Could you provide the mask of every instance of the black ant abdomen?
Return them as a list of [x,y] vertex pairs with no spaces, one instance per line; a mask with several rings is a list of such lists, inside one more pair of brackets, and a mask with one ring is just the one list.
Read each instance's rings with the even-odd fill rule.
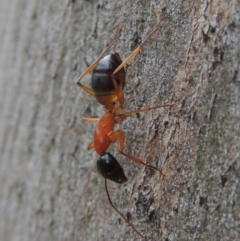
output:
[[113,79],[114,79],[117,85],[121,90],[122,91],[124,87],[125,83],[125,72],[124,68],[123,68],[113,75],[114,71],[119,67],[122,62],[122,61],[118,53],[112,53],[108,55],[107,55],[103,58],[100,61],[96,67],[93,71],[92,80],[92,88],[95,93],[96,97],[100,104],[106,105],[110,103],[109,102],[113,103],[117,101],[118,99]]

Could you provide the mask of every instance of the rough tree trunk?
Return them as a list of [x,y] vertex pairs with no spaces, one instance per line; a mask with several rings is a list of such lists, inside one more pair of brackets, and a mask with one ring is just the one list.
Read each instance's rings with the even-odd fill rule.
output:
[[[163,12],[169,13],[158,33],[146,44],[144,49],[127,68],[127,81],[125,92],[127,110],[184,100],[184,104],[168,108],[164,108],[133,116],[125,121],[121,127],[126,133],[127,138],[125,151],[161,168],[167,177],[163,178],[157,173],[135,164],[118,154],[116,146],[110,149],[122,164],[129,179],[125,185],[109,184],[110,193],[114,203],[149,240],[240,240],[239,144],[240,140],[240,78],[239,74],[240,52],[240,1],[202,0],[121,1],[73,0],[51,1],[22,0],[12,1],[2,0],[0,11],[0,35],[1,39],[0,72],[1,77],[0,94],[0,181],[1,185],[0,194],[0,241],[38,241],[113,240],[139,240],[139,238],[109,205],[104,188],[104,180],[97,171],[95,164],[98,157],[95,152],[85,150],[93,137],[94,124],[81,121],[84,116],[94,114],[102,115],[105,111],[95,100],[76,85],[77,78],[100,54],[114,37],[120,25],[120,37],[113,51],[118,51],[124,60],[156,25]],[[83,82],[87,85],[91,80],[87,76]]]

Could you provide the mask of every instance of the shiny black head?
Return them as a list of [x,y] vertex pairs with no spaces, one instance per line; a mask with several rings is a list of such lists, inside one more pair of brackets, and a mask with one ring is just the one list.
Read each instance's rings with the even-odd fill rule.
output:
[[119,163],[110,153],[106,153],[97,160],[97,167],[98,171],[102,174],[102,176],[108,179],[117,183],[124,183],[127,181],[127,177],[125,175],[123,171],[123,169]]

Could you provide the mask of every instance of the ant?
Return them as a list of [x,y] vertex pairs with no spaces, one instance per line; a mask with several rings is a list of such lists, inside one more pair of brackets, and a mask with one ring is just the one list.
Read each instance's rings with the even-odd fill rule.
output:
[[[98,102],[106,108],[106,113],[100,118],[93,116],[85,117],[84,120],[94,122],[98,122],[94,135],[94,139],[88,146],[88,150],[93,149],[101,156],[97,161],[97,169],[105,179],[105,189],[110,204],[116,211],[132,228],[141,238],[145,238],[124,216],[113,204],[110,197],[107,186],[107,179],[121,184],[126,182],[128,180],[124,173],[123,169],[115,157],[106,151],[111,144],[118,141],[119,145],[119,152],[123,155],[135,162],[156,170],[163,175],[160,169],[144,162],[142,160],[124,152],[125,134],[122,130],[114,130],[115,125],[123,122],[128,115],[136,113],[149,111],[157,108],[171,106],[179,103],[169,104],[123,112],[124,96],[123,91],[125,84],[125,72],[124,68],[143,48],[145,44],[160,27],[162,21],[166,15],[165,13],[155,28],[139,46],[123,61],[121,59],[118,53],[112,53],[105,56],[111,47],[116,43],[117,39],[113,40],[97,60],[94,61],[83,73],[79,78],[76,84],[89,94],[97,99]],[[81,81],[89,72],[93,71],[92,80],[92,89],[89,88],[81,83]]]

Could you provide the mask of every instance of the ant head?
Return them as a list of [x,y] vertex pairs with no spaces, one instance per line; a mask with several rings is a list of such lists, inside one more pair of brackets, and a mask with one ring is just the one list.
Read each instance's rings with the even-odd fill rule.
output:
[[102,174],[102,176],[108,179],[117,183],[124,183],[128,180],[124,173],[123,169],[117,160],[109,153],[105,153],[104,155],[100,157],[97,161],[97,167],[98,171]]

